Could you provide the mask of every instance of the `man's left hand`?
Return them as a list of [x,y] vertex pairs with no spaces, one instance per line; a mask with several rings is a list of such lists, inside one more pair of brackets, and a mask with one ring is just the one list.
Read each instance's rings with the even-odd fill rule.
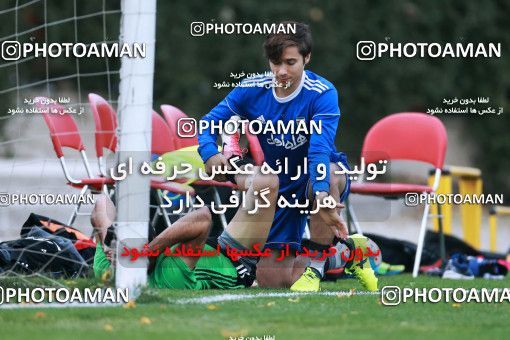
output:
[[316,197],[316,203],[322,206],[325,199],[327,198],[336,202],[335,207],[332,208],[330,203],[327,208],[324,206],[319,209],[318,213],[319,217],[323,220],[325,224],[331,228],[335,235],[337,237],[344,240],[348,238],[348,231],[347,227],[345,223],[340,215],[340,210],[346,207],[340,203],[335,201],[327,192],[319,192]]

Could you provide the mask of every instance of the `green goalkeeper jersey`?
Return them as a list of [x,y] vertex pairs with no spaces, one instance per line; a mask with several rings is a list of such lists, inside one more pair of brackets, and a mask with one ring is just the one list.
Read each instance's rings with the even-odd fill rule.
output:
[[[228,289],[245,288],[242,284],[237,283],[237,273],[231,261],[222,254],[214,256],[204,256],[199,259],[194,270],[190,269],[180,257],[167,256],[160,254],[156,261],[155,269],[149,274],[148,279],[149,286],[155,288],[188,289],[198,290],[207,289]],[[93,267],[96,278],[101,278],[104,273],[109,270],[111,265],[105,254],[101,244],[96,244],[96,250]],[[215,249],[206,244],[204,249],[213,253]],[[173,249],[180,244],[172,246]]]

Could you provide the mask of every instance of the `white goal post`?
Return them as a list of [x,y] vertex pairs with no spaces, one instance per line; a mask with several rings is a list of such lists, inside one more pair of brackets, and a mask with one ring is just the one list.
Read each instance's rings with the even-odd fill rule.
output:
[[[150,159],[151,137],[154,63],[155,55],[156,0],[123,0],[121,6],[122,11],[120,42],[129,44],[138,43],[146,43],[146,58],[133,58],[123,57],[121,61],[118,109],[120,130],[119,135],[118,162],[126,162],[130,156],[134,165]],[[131,247],[141,249],[148,239],[149,212],[149,196],[150,178],[134,170],[132,175],[117,183],[116,193],[117,217],[116,225],[117,237],[117,254],[121,253],[123,245],[127,244]],[[131,297],[137,297],[140,287],[145,285],[147,281],[147,261],[137,261],[134,267],[127,258],[116,257],[116,287],[121,288],[129,288]]]

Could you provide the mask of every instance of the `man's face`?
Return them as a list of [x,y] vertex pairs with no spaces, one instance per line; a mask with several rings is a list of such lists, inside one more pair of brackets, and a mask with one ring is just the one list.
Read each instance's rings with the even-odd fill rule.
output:
[[280,61],[277,63],[269,62],[271,70],[275,76],[277,82],[284,85],[288,84],[292,87],[299,83],[301,77],[304,69],[305,64],[310,60],[310,54],[305,58],[300,54],[296,46],[291,46],[284,49]]

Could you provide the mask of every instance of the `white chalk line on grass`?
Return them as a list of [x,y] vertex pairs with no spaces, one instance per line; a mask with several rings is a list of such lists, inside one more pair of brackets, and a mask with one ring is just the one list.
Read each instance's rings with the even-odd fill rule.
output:
[[302,292],[260,293],[254,294],[225,294],[208,296],[193,298],[188,298],[173,300],[169,299],[169,301],[178,304],[204,304],[218,302],[235,301],[239,301],[258,298],[287,298],[309,296],[329,296],[344,297],[360,295],[380,295],[380,292],[358,291],[325,291],[323,292],[310,292],[306,293]]
[[[250,294],[226,294],[214,295],[192,298],[182,298],[175,300],[171,298],[168,298],[168,302],[175,304],[203,304],[233,301],[240,301],[259,298],[287,298],[312,296],[333,296],[338,297],[361,296],[372,296],[381,295],[380,291],[371,292],[369,291],[326,291],[322,292],[274,292]],[[119,307],[123,305],[122,303],[84,303],[75,302],[71,303],[52,303],[30,304],[0,304],[0,310],[5,309],[19,309],[56,308],[79,308],[102,307]],[[501,291],[503,288],[495,288]]]
[[[350,291],[334,291],[312,292],[270,292],[264,293],[264,292],[253,294],[232,294],[232,293],[192,298],[183,298],[175,300],[168,299],[169,302],[177,304],[203,304],[219,302],[234,301],[239,301],[258,298],[288,298],[306,296],[334,296],[338,297],[359,296],[371,296],[380,295],[382,291],[377,291],[373,292],[369,291],[359,291],[354,290]],[[501,288],[495,288],[501,291]]]
[[[225,294],[215,295],[193,298],[184,298],[173,300],[169,298],[168,301],[175,304],[203,304],[232,301],[239,301],[258,298],[288,298],[308,296],[331,296],[342,297],[366,295],[368,296],[379,295],[381,292],[357,291],[325,291],[323,292],[310,292],[306,293],[298,292],[282,292],[247,294]],[[1,304],[0,309],[27,309],[50,308],[74,308],[119,307],[123,305],[122,303],[85,303],[74,302],[70,303],[61,303],[19,304]]]

